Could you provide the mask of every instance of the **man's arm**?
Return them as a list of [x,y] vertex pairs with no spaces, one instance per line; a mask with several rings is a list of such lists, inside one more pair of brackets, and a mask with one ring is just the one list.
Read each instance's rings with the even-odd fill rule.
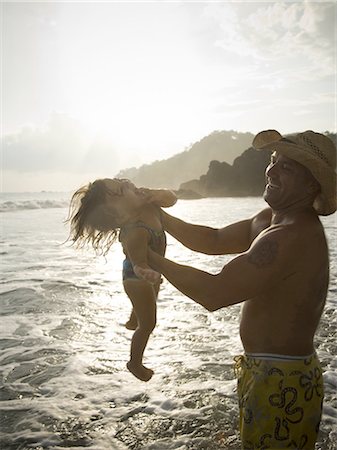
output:
[[211,227],[188,223],[181,220],[162,211],[162,222],[165,230],[184,245],[192,250],[210,255],[231,254],[240,253],[247,250],[258,233],[254,233],[254,229],[259,223],[260,231],[270,225],[270,221],[271,217],[270,210],[264,210],[247,220],[243,220],[220,229],[216,229]]
[[149,264],[156,270],[164,275],[171,284],[184,294],[210,311],[212,311],[256,297],[276,286],[291,270],[291,250],[294,245],[294,239],[288,239],[285,245],[284,240],[284,235],[282,231],[275,230],[266,233],[255,241],[251,248],[246,252],[240,255],[224,266],[221,272],[215,275],[187,266],[175,263],[150,251],[149,256]]

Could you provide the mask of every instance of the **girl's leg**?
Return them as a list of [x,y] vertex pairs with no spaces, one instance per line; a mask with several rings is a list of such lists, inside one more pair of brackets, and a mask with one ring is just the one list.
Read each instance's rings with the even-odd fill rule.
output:
[[138,378],[144,381],[148,381],[153,376],[153,371],[145,367],[142,363],[144,351],[150,335],[156,324],[156,302],[159,286],[160,285],[154,286],[143,280],[130,279],[128,280],[124,280],[124,288],[132,303],[137,318],[138,326],[132,338],[131,345],[130,360],[126,367]]

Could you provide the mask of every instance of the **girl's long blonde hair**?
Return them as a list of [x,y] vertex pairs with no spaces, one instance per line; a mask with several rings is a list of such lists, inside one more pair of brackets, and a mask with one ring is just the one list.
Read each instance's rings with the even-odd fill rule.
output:
[[106,255],[118,236],[118,228],[116,224],[114,213],[112,209],[108,210],[105,206],[106,198],[110,193],[103,180],[97,180],[93,182],[81,187],[73,194],[70,203],[68,219],[65,221],[70,223],[70,229],[69,240],[78,247],[82,248],[91,244],[97,254]]

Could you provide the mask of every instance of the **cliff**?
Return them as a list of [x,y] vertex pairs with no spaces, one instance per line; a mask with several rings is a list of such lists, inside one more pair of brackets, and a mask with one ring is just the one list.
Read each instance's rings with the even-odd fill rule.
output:
[[186,191],[194,191],[198,196],[209,197],[236,196],[257,196],[262,195],[265,183],[265,171],[270,159],[270,152],[264,152],[257,151],[250,147],[234,160],[233,165],[227,163],[214,160],[210,162],[208,170],[206,174],[197,179],[182,183],[178,191],[178,195],[182,194]]

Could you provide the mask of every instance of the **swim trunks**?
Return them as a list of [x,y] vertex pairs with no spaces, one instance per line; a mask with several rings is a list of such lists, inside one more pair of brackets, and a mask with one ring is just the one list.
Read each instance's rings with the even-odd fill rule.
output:
[[[131,229],[139,227],[144,228],[149,232],[150,236],[149,246],[154,252],[158,253],[163,256],[165,254],[166,246],[166,236],[163,230],[158,231],[153,229],[142,222],[137,222],[137,223],[129,225],[124,226],[120,231],[119,236],[119,241],[121,241],[124,235]],[[139,279],[134,272],[132,264],[127,254],[124,249],[126,257],[123,263],[123,272],[122,270],[123,281],[127,279]]]
[[235,370],[238,380],[238,391],[240,415],[240,431],[242,443],[242,449],[248,450],[255,449],[277,449],[283,448],[314,450],[320,423],[324,393],[322,372],[320,364],[316,354],[305,357],[297,357],[269,354],[247,354],[235,357]]

